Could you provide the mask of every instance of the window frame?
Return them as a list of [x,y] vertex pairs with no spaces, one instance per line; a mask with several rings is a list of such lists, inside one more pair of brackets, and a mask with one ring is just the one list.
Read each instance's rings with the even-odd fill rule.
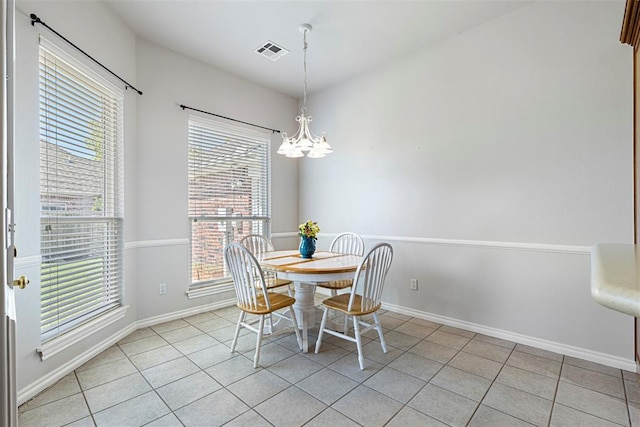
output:
[[[194,278],[194,254],[195,250],[194,233],[194,225],[198,223],[219,224],[220,228],[226,231],[228,227],[232,228],[231,233],[222,242],[219,252],[219,259],[223,260],[223,250],[225,244],[239,240],[238,235],[233,228],[239,222],[247,222],[251,223],[249,232],[242,232],[239,237],[256,232],[270,237],[271,219],[271,137],[268,132],[251,129],[243,126],[234,125],[212,118],[197,114],[189,114],[187,120],[188,148],[189,154],[194,149],[192,136],[195,126],[207,129],[211,133],[232,135],[232,137],[242,141],[239,147],[232,147],[238,150],[246,144],[262,144],[261,172],[257,172],[263,181],[259,184],[265,194],[259,196],[259,207],[252,206],[251,215],[235,215],[227,212],[214,215],[201,214],[203,209],[194,208],[191,201],[194,163],[190,157],[188,161],[188,217],[190,233],[189,238],[189,275],[188,280],[189,286],[188,297],[194,297],[210,295],[210,289],[221,291],[231,289],[232,280],[222,260],[223,277],[210,279],[198,280]],[[215,156],[215,152],[211,150],[208,155]],[[264,211],[264,215],[255,214]]]
[[[113,84],[94,68],[78,59],[40,35],[39,52],[39,98],[40,184],[40,251],[42,260],[40,264],[41,284],[40,300],[41,314],[41,346],[38,350],[43,360],[67,347],[124,316],[126,311],[124,305],[124,90]],[[59,302],[71,303],[73,291],[69,288],[70,279],[64,279],[64,274],[70,274],[72,268],[63,266],[74,263],[62,258],[60,248],[70,248],[69,241],[64,238],[83,237],[75,246],[91,252],[76,255],[79,263],[95,263],[100,259],[101,267],[92,270],[96,281],[92,286],[97,291],[90,296],[89,286],[80,285],[80,295],[87,296],[92,303],[82,310],[69,309]],[[68,183],[79,178],[72,173],[93,174],[99,190],[91,208],[81,207],[75,212],[68,209],[64,193],[74,184],[65,184],[58,176],[68,177]],[[64,151],[71,165],[53,179],[48,167],[63,163],[53,157]],[[57,291],[48,287],[61,287],[65,297],[52,304],[56,309],[46,309],[45,293]],[[96,131],[103,147],[90,149],[87,135]],[[44,318],[52,314],[61,318],[61,307],[70,320],[55,319],[52,327],[45,327]],[[60,230],[60,238],[54,236],[54,247],[49,247],[47,243],[53,240],[46,233],[53,222]],[[76,141],[84,139],[83,146],[70,143],[69,127],[78,123]],[[56,271],[56,278],[48,280],[45,274],[48,268]],[[86,151],[101,159],[95,164],[91,163]],[[100,111],[99,119],[89,119],[89,113]],[[97,232],[78,231],[80,227],[93,228]],[[91,100],[99,100],[93,108],[87,105]],[[90,250],[99,249],[98,259]],[[69,96],[63,100],[65,87]],[[46,73],[53,72],[57,73],[52,77]],[[95,121],[99,129],[91,126]],[[74,153],[70,150],[81,147]]]

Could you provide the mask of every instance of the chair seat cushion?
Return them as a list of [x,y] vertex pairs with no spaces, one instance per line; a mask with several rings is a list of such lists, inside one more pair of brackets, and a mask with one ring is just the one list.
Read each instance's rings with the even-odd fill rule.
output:
[[291,306],[295,303],[295,298],[290,297],[286,295],[278,293],[268,293],[271,309],[268,309],[266,305],[264,295],[259,295],[257,298],[257,307],[255,308],[237,303],[238,308],[248,313],[261,315],[262,314],[267,314],[280,309]]
[[320,287],[328,289],[334,289],[336,290],[348,288],[352,286],[353,282],[353,280],[349,279],[347,280],[341,280],[325,282],[318,283],[317,286]]
[[270,278],[266,279],[267,289],[272,289],[284,286],[286,286],[292,283],[292,281],[290,280],[277,278],[273,279],[274,278]]
[[348,315],[355,316],[365,315],[377,311],[381,306],[381,302],[372,308],[367,310],[361,310],[362,300],[362,296],[357,294],[355,295],[354,302],[352,311],[348,311],[348,305],[350,297],[349,293],[345,294],[341,294],[324,300],[322,304],[331,309],[337,310],[342,312]]

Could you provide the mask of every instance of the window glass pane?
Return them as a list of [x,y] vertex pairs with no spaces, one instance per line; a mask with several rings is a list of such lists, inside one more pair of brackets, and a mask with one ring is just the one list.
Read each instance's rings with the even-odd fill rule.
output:
[[223,251],[226,244],[237,241],[250,234],[265,234],[267,220],[245,220],[228,219],[224,220],[192,220],[191,245],[191,260],[192,268],[191,275],[193,284],[201,284],[228,278],[223,256]]
[[225,269],[222,253],[225,245],[252,233],[268,235],[270,214],[269,197],[269,163],[270,141],[269,135],[240,128],[228,126],[215,121],[193,116],[189,118],[189,203],[188,207],[191,224],[191,285],[200,285],[228,281],[229,276]]
[[100,77],[85,67],[68,60],[57,53],[58,49],[43,40],[40,49],[40,172],[41,194],[41,332],[43,340],[52,338],[83,322],[121,304],[123,244],[122,232],[123,216],[122,183],[122,115],[123,93],[114,91],[100,82]]

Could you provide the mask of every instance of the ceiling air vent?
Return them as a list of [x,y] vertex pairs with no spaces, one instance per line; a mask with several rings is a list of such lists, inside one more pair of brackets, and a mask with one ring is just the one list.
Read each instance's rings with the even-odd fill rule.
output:
[[262,56],[263,56],[273,61],[275,61],[290,52],[288,50],[270,41],[267,41],[256,49],[255,52]]

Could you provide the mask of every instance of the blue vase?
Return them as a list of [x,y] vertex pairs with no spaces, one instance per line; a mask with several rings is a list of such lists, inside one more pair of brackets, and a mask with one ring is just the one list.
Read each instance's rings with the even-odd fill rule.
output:
[[309,237],[301,236],[301,240],[299,248],[300,253],[302,258],[311,258],[314,253],[316,249],[316,239],[313,237]]

